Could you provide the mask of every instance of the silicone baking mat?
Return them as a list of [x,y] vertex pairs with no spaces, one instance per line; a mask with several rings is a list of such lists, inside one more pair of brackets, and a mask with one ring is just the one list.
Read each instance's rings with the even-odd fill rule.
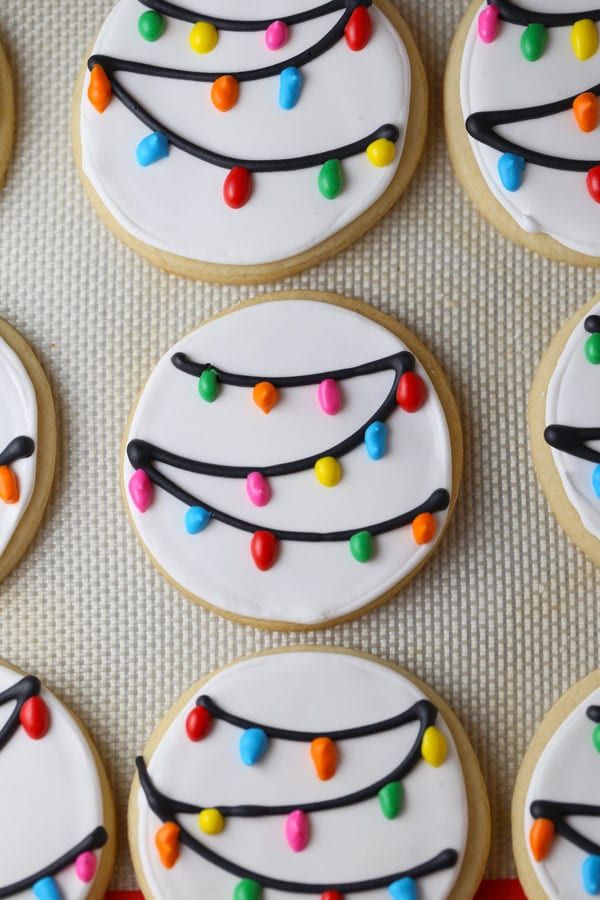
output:
[[495,829],[488,873],[490,879],[513,876],[509,821],[512,786],[521,757],[540,717],[568,686],[598,665],[598,574],[555,525],[530,463],[526,410],[527,394],[535,364],[559,324],[600,289],[600,273],[553,264],[510,245],[478,216],[455,181],[445,149],[441,103],[444,57],[467,0],[403,0],[397,4],[412,28],[425,61],[431,88],[430,133],[425,158],[405,197],[374,231],[343,255],[276,287],[332,290],[360,298],[397,317],[429,344],[448,374],[460,405],[467,444],[462,496],[446,539],[431,563],[397,600],[356,622],[305,637],[263,633],[222,620],[185,600],[152,569],[127,522],[119,494],[118,464],[121,433],[136,393],[159,357],[181,336],[210,314],[267,288],[221,288],[187,282],[154,270],[113,238],[86,202],[73,163],[69,138],[71,90],[88,45],[111,7],[111,0],[4,0],[0,5],[0,36],[11,58],[17,88],[18,126],[13,162],[0,198],[0,313],[32,342],[53,384],[60,420],[59,464],[55,488],[45,521],[26,558],[0,588],[0,656],[41,676],[88,724],[107,765],[120,811],[122,841],[114,886],[123,890],[135,886],[125,838],[125,809],[135,754],[181,691],[207,671],[252,651],[306,641],[364,649],[405,665],[445,697],[459,714],[479,755],[490,794]]

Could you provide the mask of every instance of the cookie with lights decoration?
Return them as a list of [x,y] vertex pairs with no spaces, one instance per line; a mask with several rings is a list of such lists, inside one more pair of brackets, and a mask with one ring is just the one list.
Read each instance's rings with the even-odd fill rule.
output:
[[10,65],[2,44],[0,42],[0,188],[3,184],[10,159],[13,143],[15,124],[14,95]]
[[130,517],[146,551],[165,576],[191,598],[235,619],[271,627],[301,629],[350,618],[387,599],[416,574],[440,541],[457,495],[462,461],[462,438],[456,406],[444,377],[428,351],[403,326],[363,304],[330,294],[282,293],[238,306],[207,322],[176,345],[160,361],[143,390],[127,426],[123,448],[122,488]]
[[476,893],[489,848],[490,826],[488,803],[477,761],[459,722],[444,702],[409,674],[376,658],[339,649],[299,647],[246,658],[200,681],[181,698],[159,726],[137,763],[129,804],[129,837],[137,877],[146,898],[188,898],[198,894],[243,900],[290,900],[308,896],[324,900],[353,898],[405,900],[466,900]]
[[53,694],[44,688],[37,677],[21,672],[0,661],[0,781],[2,788],[0,811],[2,850],[0,857],[0,897],[22,900],[101,900],[107,888],[114,862],[115,816],[109,785],[101,762],[84,728]]
[[508,238],[554,259],[581,265],[599,265],[600,256],[600,154],[596,146],[600,119],[600,56],[599,47],[600,7],[561,0],[489,0],[482,2],[473,1],[460,25],[451,49],[445,83],[445,114],[449,148],[456,173],[479,210]]
[[565,324],[555,337],[541,361],[531,389],[529,418],[531,431],[533,460],[538,477],[556,517],[569,536],[596,564],[600,564],[600,421],[596,415],[598,379],[600,375],[600,298],[596,297]]
[[597,789],[600,759],[600,671],[597,670],[568,690],[548,713],[539,727],[524,758],[515,786],[512,811],[513,845],[519,878],[529,900],[582,900],[600,894],[600,795]]
[[285,4],[264,0],[250,10],[238,0],[191,0],[183,4],[154,0],[118,0],[99,33],[75,92],[73,133],[76,157],[89,197],[113,232],[154,264],[183,276],[222,282],[255,283],[292,274],[342,250],[369,229],[403,193],[423,151],[427,120],[427,88],[425,74],[412,35],[390,0],[289,0]]
[[12,570],[26,550],[38,528],[52,487],[56,454],[56,426],[54,406],[51,392],[46,376],[32,350],[22,337],[7,323],[0,319],[0,581]]

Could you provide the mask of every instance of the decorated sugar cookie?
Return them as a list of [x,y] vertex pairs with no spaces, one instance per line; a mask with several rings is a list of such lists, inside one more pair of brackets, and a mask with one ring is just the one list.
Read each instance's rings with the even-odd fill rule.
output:
[[38,526],[48,498],[53,478],[56,449],[56,428],[53,402],[47,380],[37,360],[24,340],[6,323],[0,320],[0,580],[13,568],[27,547]]
[[130,845],[140,886],[148,900],[213,896],[229,900],[294,900],[307,896],[328,900],[361,896],[368,900],[471,899],[480,881],[489,846],[489,809],[476,758],[457,719],[439,698],[405,672],[376,659],[339,650],[295,649],[248,658],[202,680],[183,696],[161,724],[137,763],[137,774],[130,797],[129,820]]
[[115,837],[114,812],[107,779],[98,756],[87,735],[73,715],[33,676],[22,673],[0,662],[0,782],[2,789],[0,808],[0,833],[3,837],[0,858],[0,896],[22,900],[78,900],[103,898],[112,871]]
[[15,125],[14,114],[14,103],[12,77],[9,63],[1,43],[0,44],[0,187],[2,186],[11,155]]
[[600,563],[600,423],[596,417],[600,355],[600,300],[596,299],[566,323],[554,340],[541,363],[532,387],[530,416],[535,467],[543,488],[559,521],[569,535],[596,563]]
[[324,4],[314,0],[262,0],[250,8],[239,0],[190,0],[171,4],[158,0],[118,0],[99,33],[76,92],[74,132],[76,155],[91,200],[112,231],[152,262],[180,275],[218,281],[262,281],[297,272],[344,248],[372,226],[400,196],[412,176],[423,147],[427,114],[426,78],[411,34],[390,0],[333,0]]
[[529,900],[581,900],[600,894],[600,794],[597,789],[600,758],[600,672],[596,671],[568,691],[549,712],[535,736],[524,760],[516,783],[513,801],[513,842],[519,877]]
[[269,626],[306,627],[346,618],[389,596],[412,577],[424,563],[442,536],[457,493],[462,457],[461,432],[455,405],[444,379],[430,355],[406,329],[367,306],[330,295],[276,294],[264,301],[243,305],[207,322],[175,345],[161,360],[142,391],[125,433],[122,480],[130,517],[146,550],[163,573],[189,596],[235,618]]
[[600,154],[596,146],[600,119],[600,71],[599,30],[600,11],[597,6],[569,0],[488,0],[484,3],[473,0],[452,46],[446,81],[446,114],[449,145],[456,172],[479,209],[508,237],[550,257],[575,264],[598,264],[600,257]]

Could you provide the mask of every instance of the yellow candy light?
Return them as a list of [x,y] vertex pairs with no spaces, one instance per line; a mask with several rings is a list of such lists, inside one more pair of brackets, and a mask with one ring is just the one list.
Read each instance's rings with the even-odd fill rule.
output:
[[384,167],[389,165],[393,161],[395,154],[395,143],[385,138],[381,138],[371,142],[367,148],[367,155],[370,162],[377,167]]
[[224,830],[225,822],[223,815],[216,809],[205,809],[198,815],[198,820],[199,826],[202,832],[209,835],[218,835]]
[[317,479],[324,487],[334,487],[340,482],[342,475],[341,467],[338,461],[333,457],[323,457],[316,462],[314,469]]
[[571,40],[573,51],[578,60],[584,61],[590,58],[597,52],[599,40],[596,25],[591,19],[583,19],[578,21],[573,25],[571,33]]
[[421,753],[424,760],[433,767],[437,768],[443,764],[447,755],[447,742],[445,737],[436,726],[429,726],[426,730],[423,736],[421,747]]
[[196,52],[200,54],[205,54],[211,52],[215,47],[218,41],[218,32],[215,26],[209,22],[196,22],[190,33],[189,40],[191,48]]

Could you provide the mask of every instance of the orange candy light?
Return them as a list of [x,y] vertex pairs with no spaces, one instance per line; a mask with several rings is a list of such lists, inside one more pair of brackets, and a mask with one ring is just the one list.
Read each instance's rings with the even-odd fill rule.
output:
[[110,102],[112,95],[112,88],[110,80],[102,66],[97,64],[92,68],[88,90],[88,98],[94,107],[99,113],[103,113]]
[[534,821],[530,831],[530,845],[534,858],[538,862],[544,860],[550,851],[555,834],[555,827],[553,822],[549,819],[539,818]]
[[16,475],[9,466],[3,464],[0,468],[0,500],[8,504],[14,504],[18,502],[19,498],[19,489]]
[[213,104],[219,111],[226,112],[230,110],[236,105],[239,95],[239,86],[238,82],[233,76],[223,75],[216,79],[213,83],[211,90],[211,99]]
[[267,414],[271,411],[278,401],[278,390],[269,382],[260,382],[253,387],[253,400],[262,411]]
[[155,837],[155,843],[161,863],[165,868],[169,869],[173,868],[179,857],[179,842],[180,828],[175,822],[165,822],[157,831]]
[[586,92],[576,97],[573,103],[573,110],[576,121],[581,131],[588,133],[594,131],[598,126],[600,119],[600,102],[597,96],[591,92]]
[[415,542],[419,545],[424,545],[432,541],[436,533],[436,520],[432,514],[426,512],[417,516],[412,523],[413,535]]
[[313,740],[311,744],[310,752],[315,768],[317,776],[321,781],[328,781],[336,774],[338,758],[337,748],[334,742],[328,737],[321,737]]

